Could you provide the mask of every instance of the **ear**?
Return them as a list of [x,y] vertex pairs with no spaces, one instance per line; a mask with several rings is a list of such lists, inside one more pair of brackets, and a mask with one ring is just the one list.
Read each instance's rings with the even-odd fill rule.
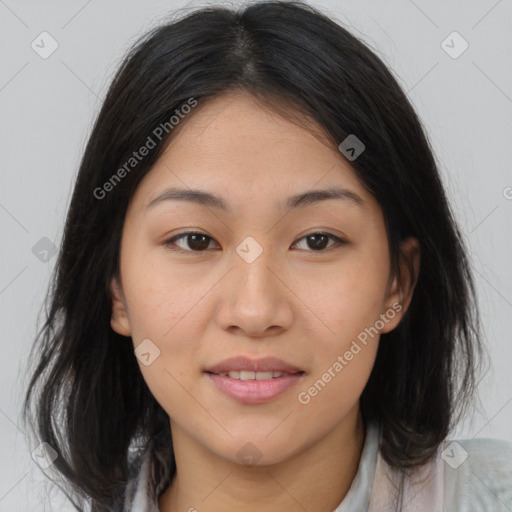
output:
[[387,320],[380,332],[383,333],[390,332],[398,325],[405,314],[410,304],[418,277],[420,266],[420,249],[418,240],[414,237],[410,237],[401,242],[400,253],[399,272],[393,279],[384,304],[385,309],[382,313],[385,315]]
[[112,301],[112,305],[111,326],[113,330],[119,334],[127,337],[131,336],[131,329],[126,306],[121,289],[116,277],[111,280],[110,290]]

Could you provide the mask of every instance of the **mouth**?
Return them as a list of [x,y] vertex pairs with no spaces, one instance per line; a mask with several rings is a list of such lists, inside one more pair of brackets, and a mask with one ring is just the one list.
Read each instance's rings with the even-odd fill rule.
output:
[[305,372],[301,370],[295,371],[264,371],[242,370],[230,370],[218,372],[205,371],[206,376],[216,391],[241,404],[251,405],[258,404],[263,404],[275,400],[293,387],[297,386],[304,378]]
[[211,375],[215,375],[225,377],[236,380],[245,381],[249,381],[253,380],[262,381],[272,379],[280,378],[286,376],[301,374],[306,373],[303,371],[291,372],[277,371],[260,371],[234,370],[232,371],[228,371],[217,373],[207,371],[206,373],[210,373]]
[[229,376],[230,378],[244,380],[264,380],[273,378],[275,373],[277,378],[282,377],[278,374],[294,374],[300,372],[304,373],[302,369],[294,365],[289,364],[281,359],[274,357],[267,357],[256,359],[248,356],[240,355],[225,360],[204,369],[206,372],[218,375]]
[[236,356],[222,361],[205,369],[204,373],[216,391],[242,404],[262,404],[276,399],[304,379],[305,371],[278,358],[270,357],[255,359],[248,356]]

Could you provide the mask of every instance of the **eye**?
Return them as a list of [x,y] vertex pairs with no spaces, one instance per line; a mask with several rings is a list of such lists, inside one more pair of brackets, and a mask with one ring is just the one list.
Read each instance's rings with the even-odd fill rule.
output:
[[186,232],[175,236],[164,242],[164,245],[172,250],[176,250],[171,246],[177,245],[175,242],[185,238],[185,243],[191,250],[181,247],[185,252],[204,252],[204,249],[207,249],[210,241],[214,239],[201,232]]
[[[346,241],[334,235],[329,233],[320,232],[316,232],[307,235],[303,237],[293,244],[292,246],[297,245],[300,241],[305,240],[309,247],[313,248],[313,252],[322,252],[326,247],[326,243],[328,243],[329,239],[335,241],[335,244],[342,245],[347,243]],[[333,247],[330,245],[329,249]]]
[[[202,232],[185,232],[171,238],[164,242],[164,245],[172,250],[183,250],[186,252],[203,252],[208,248],[210,241],[215,240]],[[330,233],[316,232],[307,235],[295,242],[292,247],[296,245],[303,240],[305,240],[309,247],[313,249],[313,252],[322,252],[330,240],[335,241],[334,245],[342,245],[347,243],[346,241]],[[188,247],[179,246],[177,242],[183,239],[185,239],[185,243]],[[180,249],[175,249],[171,246],[176,246]],[[332,248],[332,245],[326,248]]]

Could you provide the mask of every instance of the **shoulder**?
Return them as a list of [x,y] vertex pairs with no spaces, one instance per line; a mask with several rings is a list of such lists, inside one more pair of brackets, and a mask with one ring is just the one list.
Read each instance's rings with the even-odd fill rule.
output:
[[512,442],[504,440],[484,438],[472,438],[446,441],[441,455],[445,463],[445,512],[465,511],[470,512],[484,511],[489,512],[504,512],[512,510]]

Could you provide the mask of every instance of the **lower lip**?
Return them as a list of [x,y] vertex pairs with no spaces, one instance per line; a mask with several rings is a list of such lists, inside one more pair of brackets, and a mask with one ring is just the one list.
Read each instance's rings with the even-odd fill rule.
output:
[[280,377],[262,380],[240,380],[231,378],[227,376],[223,376],[210,373],[206,373],[209,378],[220,391],[242,403],[249,404],[265,403],[275,398],[297,384],[303,377],[304,373],[287,374]]

